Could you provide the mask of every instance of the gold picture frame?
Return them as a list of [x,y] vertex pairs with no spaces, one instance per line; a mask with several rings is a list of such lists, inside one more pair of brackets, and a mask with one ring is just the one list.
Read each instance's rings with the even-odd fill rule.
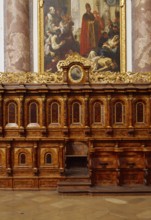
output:
[[[126,0],[119,0],[120,19],[120,71],[117,71],[121,73],[126,72]],[[45,72],[44,65],[44,28],[44,4],[45,4],[44,0],[38,0],[38,28],[39,26],[38,33],[38,47],[39,45],[38,63],[39,71],[41,74]],[[46,1],[50,1],[52,0],[48,0]]]

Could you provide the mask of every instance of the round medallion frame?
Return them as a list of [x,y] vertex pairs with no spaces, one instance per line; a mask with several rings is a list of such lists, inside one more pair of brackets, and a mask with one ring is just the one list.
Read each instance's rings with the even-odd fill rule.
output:
[[69,78],[72,83],[79,83],[83,80],[84,74],[83,68],[79,65],[74,65],[70,67],[68,75]]

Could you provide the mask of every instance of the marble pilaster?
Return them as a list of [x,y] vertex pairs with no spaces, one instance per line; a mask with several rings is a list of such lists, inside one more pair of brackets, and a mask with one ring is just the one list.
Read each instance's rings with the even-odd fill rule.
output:
[[133,72],[150,72],[151,70],[151,31],[150,27],[151,21],[151,1],[149,0],[132,0],[132,32],[133,52],[133,69],[132,67]]
[[30,71],[30,40],[29,13],[29,0],[5,0],[4,2],[5,20],[4,18],[5,28],[5,71],[8,72],[26,72]]

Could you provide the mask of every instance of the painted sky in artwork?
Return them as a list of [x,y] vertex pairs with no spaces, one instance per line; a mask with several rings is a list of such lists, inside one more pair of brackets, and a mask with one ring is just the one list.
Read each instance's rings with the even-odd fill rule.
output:
[[119,0],[51,0],[45,0],[44,7],[44,70],[50,72],[55,72],[57,69],[57,64],[60,60],[65,59],[67,55],[77,52],[82,56],[88,58],[92,63],[93,67],[95,71],[120,71],[120,23]]

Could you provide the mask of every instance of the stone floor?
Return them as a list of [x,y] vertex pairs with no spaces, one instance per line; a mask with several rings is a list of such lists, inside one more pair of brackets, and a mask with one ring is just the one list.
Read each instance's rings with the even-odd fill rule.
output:
[[140,220],[151,219],[151,195],[142,195],[144,194],[136,195],[94,195],[65,195],[59,194],[55,191],[51,192],[52,191],[0,191],[0,220],[64,220],[128,220]]

